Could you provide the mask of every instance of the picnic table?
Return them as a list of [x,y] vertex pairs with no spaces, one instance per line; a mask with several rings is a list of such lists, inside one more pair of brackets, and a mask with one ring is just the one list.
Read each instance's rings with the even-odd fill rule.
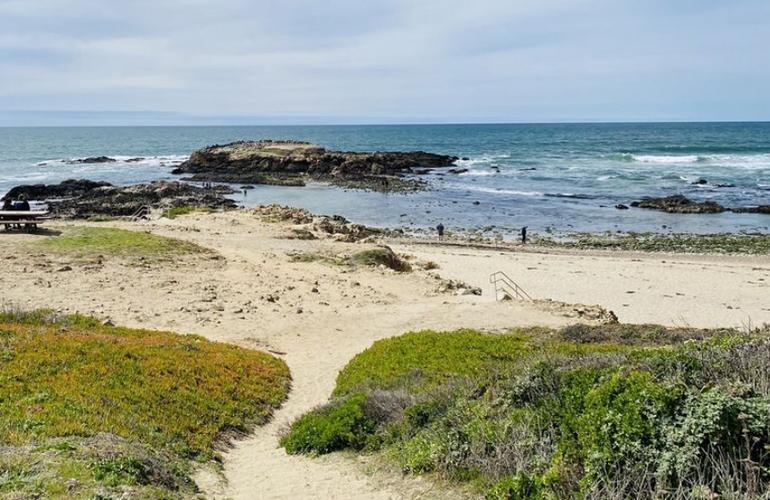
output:
[[48,211],[40,211],[15,210],[11,211],[0,211],[0,224],[4,226],[6,231],[13,230],[25,230],[29,231],[37,229],[38,225],[43,223],[48,217]]

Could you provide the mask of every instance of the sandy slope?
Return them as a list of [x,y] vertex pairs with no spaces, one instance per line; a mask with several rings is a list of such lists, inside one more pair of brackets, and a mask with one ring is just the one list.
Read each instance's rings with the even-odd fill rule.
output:
[[[13,258],[0,258],[0,301],[27,307],[46,307],[95,314],[121,324],[196,333],[214,339],[269,350],[287,360],[295,382],[288,400],[271,423],[239,442],[224,457],[225,484],[210,474],[201,473],[198,480],[210,496],[242,498],[447,498],[448,492],[423,479],[405,478],[391,472],[369,473],[370,465],[357,458],[336,454],[318,459],[286,455],[277,445],[277,433],[287,422],[328,398],[340,367],[375,340],[422,328],[449,329],[461,327],[500,329],[514,325],[562,325],[574,320],[531,304],[495,303],[487,279],[490,272],[504,269],[535,297],[602,305],[614,310],[623,321],[712,326],[740,326],[748,322],[770,322],[770,258],[669,256],[629,254],[506,252],[399,242],[396,250],[439,263],[442,277],[458,278],[485,289],[482,297],[436,294],[437,278],[423,271],[402,275],[385,270],[353,269],[316,262],[292,263],[287,254],[302,252],[344,254],[360,250],[364,245],[322,240],[307,241],[286,239],[287,225],[267,223],[246,211],[119,225],[190,240],[216,250],[224,259],[186,257],[172,263],[121,261],[84,262],[36,251]],[[0,254],[11,257],[40,236],[0,234]]]

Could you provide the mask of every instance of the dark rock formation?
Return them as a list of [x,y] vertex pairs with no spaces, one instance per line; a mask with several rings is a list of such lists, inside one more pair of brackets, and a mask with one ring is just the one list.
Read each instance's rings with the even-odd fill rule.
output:
[[623,204],[619,204],[615,205],[615,208],[619,210],[628,210],[629,208],[627,205]]
[[13,189],[6,196],[16,196],[22,193],[29,193],[30,198],[47,202],[48,208],[53,215],[70,218],[85,218],[93,216],[131,216],[143,207],[158,208],[169,208],[185,206],[202,206],[212,208],[231,208],[236,206],[233,201],[224,197],[221,189],[204,189],[176,181],[172,182],[160,181],[147,184],[120,187],[109,184],[82,180],[70,180],[57,185],[20,186]]
[[631,206],[641,208],[660,210],[670,213],[693,214],[716,213],[724,212],[726,209],[718,203],[710,201],[702,202],[696,202],[687,198],[682,195],[675,195],[671,196],[658,198],[648,198],[631,203]]
[[762,205],[755,207],[744,207],[736,208],[732,209],[733,212],[738,213],[750,213],[765,214],[770,215],[770,205]]
[[201,188],[180,182],[159,181],[148,184],[142,184],[124,187],[103,187],[77,198],[50,203],[49,207],[52,212],[60,216],[81,218],[97,215],[120,216],[129,216],[135,213],[142,207],[146,206],[152,208],[170,208],[186,206],[200,206],[212,208],[233,208],[236,204],[231,200],[227,199],[219,191]]
[[58,198],[75,197],[81,196],[97,188],[111,186],[111,184],[104,182],[98,182],[87,180],[78,180],[73,179],[64,181],[60,184],[50,185],[39,184],[35,185],[23,185],[12,188],[2,199],[18,199],[19,196],[24,195],[30,200],[37,200],[44,201]]
[[81,164],[104,163],[110,163],[118,161],[113,158],[105,156],[100,156],[96,157],[90,157],[79,159],[72,160],[67,163],[74,164]]
[[175,174],[191,174],[190,180],[199,181],[258,184],[278,184],[303,185],[306,180],[324,181],[347,187],[388,191],[419,188],[419,183],[404,182],[400,177],[407,174],[416,174],[425,170],[452,166],[457,161],[456,157],[423,152],[378,152],[372,153],[331,151],[319,146],[303,142],[266,140],[257,142],[239,142],[208,147],[194,152],[189,159],[171,172]]

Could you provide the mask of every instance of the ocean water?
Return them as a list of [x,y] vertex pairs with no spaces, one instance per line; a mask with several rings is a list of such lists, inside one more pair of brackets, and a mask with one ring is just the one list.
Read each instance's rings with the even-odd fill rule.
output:
[[[344,190],[319,185],[302,188],[263,186],[233,197],[243,205],[277,202],[307,208],[319,213],[339,214],[357,222],[383,227],[432,227],[441,222],[449,228],[490,228],[510,236],[526,225],[531,232],[632,231],[711,233],[724,232],[770,232],[770,216],[753,214],[675,215],[639,209],[617,210],[613,206],[647,197],[680,193],[696,200],[712,200],[730,207],[770,204],[770,123],[649,124],[432,125],[386,126],[157,127],[0,128],[0,194],[19,184],[59,182],[71,178],[85,178],[123,184],[175,178],[169,171],[196,149],[208,145],[246,139],[296,139],[314,142],[332,149],[368,151],[375,150],[423,150],[466,157],[458,163],[469,171],[459,175],[428,175],[429,191],[411,194],[386,194]],[[69,160],[102,154],[120,160],[112,164],[70,164]],[[708,184],[693,184],[703,178]]]

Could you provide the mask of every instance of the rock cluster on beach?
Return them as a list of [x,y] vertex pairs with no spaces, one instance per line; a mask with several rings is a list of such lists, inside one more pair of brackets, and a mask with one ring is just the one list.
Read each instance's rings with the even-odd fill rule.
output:
[[750,213],[765,214],[770,215],[770,205],[762,205],[754,207],[746,207],[736,208],[732,209],[733,212],[738,213]]
[[160,181],[129,186],[115,186],[108,183],[83,180],[68,180],[56,185],[30,185],[14,187],[5,197],[14,199],[23,194],[33,200],[46,201],[50,212],[58,217],[77,218],[85,218],[95,216],[129,216],[135,214],[141,207],[158,208],[170,208],[186,206],[196,206],[214,208],[235,208],[235,202],[223,196],[228,189],[206,189],[176,181]]
[[296,226],[291,229],[290,239],[314,240],[328,237],[338,241],[347,242],[358,242],[373,236],[383,234],[383,230],[372,228],[359,224],[350,223],[345,217],[337,216],[314,215],[309,211],[305,209],[285,206],[277,204],[258,206],[252,210],[255,214],[270,222],[288,222]]
[[69,198],[82,196],[87,193],[102,187],[110,187],[111,184],[104,182],[99,182],[82,179],[70,179],[57,184],[45,185],[47,184],[25,185],[17,186],[11,189],[2,199],[7,199],[14,200],[24,195],[27,199],[34,200],[51,200],[61,198]]
[[[718,203],[712,201],[696,202],[682,195],[673,195],[671,196],[656,198],[646,198],[642,200],[631,203],[631,207],[659,210],[669,213],[688,214],[712,214],[724,212],[770,214],[770,205],[761,205],[754,207],[749,207],[727,208]],[[625,205],[617,205],[616,208],[620,209],[627,208]]]
[[272,184],[302,186],[309,180],[329,182],[338,186],[386,191],[417,189],[421,183],[402,177],[409,174],[418,175],[437,168],[449,167],[455,164],[457,157],[424,152],[351,152],[333,151],[305,142],[264,140],[256,142],[236,142],[224,145],[211,146],[194,152],[189,159],[174,170],[173,174],[191,174],[187,179],[197,181],[251,184]]
[[673,195],[668,197],[656,198],[647,198],[630,204],[634,207],[661,210],[670,213],[720,213],[725,211],[724,207],[717,203],[712,201],[698,202],[691,200],[682,195]]

